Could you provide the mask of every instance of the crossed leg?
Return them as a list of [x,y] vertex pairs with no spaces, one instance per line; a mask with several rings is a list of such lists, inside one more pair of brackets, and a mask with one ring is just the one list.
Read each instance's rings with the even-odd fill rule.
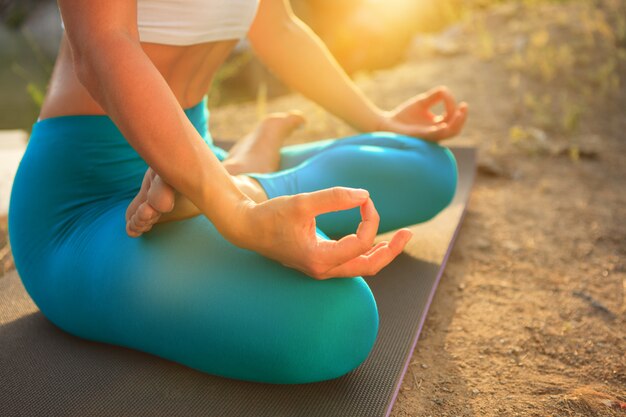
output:
[[[375,299],[362,277],[317,281],[252,252],[237,248],[222,237],[207,218],[187,206],[190,202],[177,194],[149,170],[141,190],[127,210],[127,215],[141,219],[141,213],[162,209],[144,231],[173,214],[189,220],[165,224],[140,239],[127,239],[119,226],[124,205],[112,208],[102,221],[86,225],[90,229],[81,235],[97,236],[85,253],[108,253],[105,265],[87,263],[81,267],[90,278],[76,280],[73,273],[61,274],[72,281],[57,287],[67,294],[66,288],[78,288],[81,281],[90,297],[69,297],[53,294],[48,287],[43,292],[63,306],[41,307],[57,325],[81,337],[120,345],[152,353],[208,373],[240,379],[276,383],[306,383],[336,378],[357,367],[369,355],[378,331],[378,315]],[[376,133],[280,148],[280,171],[239,175],[232,178],[246,178],[269,197],[290,193],[307,192],[339,185],[368,189],[380,212],[380,232],[426,220],[444,208],[452,198],[456,184],[456,164],[448,149],[421,140],[387,133]],[[352,233],[359,221],[359,212],[345,211],[319,215],[317,223],[320,230],[330,236]],[[85,320],[87,311],[94,315],[93,321]],[[66,314],[75,310],[82,314]]]
[[[379,231],[384,232],[428,220],[445,208],[452,199],[456,188],[457,172],[454,158],[449,150],[436,144],[418,139],[385,132],[368,133],[340,139],[332,139],[281,148],[281,143],[302,121],[302,117],[294,112],[269,116],[259,127],[236,146],[223,163],[244,193],[258,202],[281,195],[288,195],[340,186],[368,189],[381,216]],[[148,170],[142,189],[127,209],[127,230],[131,236],[148,231],[156,223],[184,219],[200,214],[197,208],[183,196],[179,196],[152,171]],[[318,227],[332,237],[346,235],[357,229],[360,219],[357,209],[330,213],[318,217]],[[268,149],[267,153],[259,153],[259,149]]]
[[[273,113],[260,123],[255,130],[238,142],[228,153],[228,157],[222,162],[225,169],[230,173],[240,189],[254,201],[259,202],[266,200],[267,196],[258,182],[242,174],[249,172],[265,173],[280,170],[280,151],[283,141],[305,120],[299,112]],[[155,171],[149,168],[144,177],[140,191],[131,202],[126,211],[127,232],[131,237],[136,237],[150,230],[154,224],[185,219],[201,214],[198,208],[184,196],[178,193],[158,176]]]

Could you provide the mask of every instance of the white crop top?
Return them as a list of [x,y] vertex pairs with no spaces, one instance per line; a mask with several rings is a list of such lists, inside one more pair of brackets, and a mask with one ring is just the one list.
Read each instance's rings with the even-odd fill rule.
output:
[[140,41],[145,42],[172,45],[188,45],[221,40],[238,39],[245,37],[255,16],[259,0],[137,0],[138,29]]

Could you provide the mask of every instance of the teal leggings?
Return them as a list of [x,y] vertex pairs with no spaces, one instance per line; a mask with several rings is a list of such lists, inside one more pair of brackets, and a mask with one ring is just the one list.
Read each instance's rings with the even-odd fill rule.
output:
[[[371,290],[361,277],[318,281],[253,252],[237,248],[224,239],[205,216],[158,225],[140,238],[132,239],[125,234],[125,210],[141,184],[147,166],[108,117],[80,115],[51,118],[36,122],[13,186],[9,214],[9,232],[16,266],[27,291],[45,316],[58,327],[81,338],[123,346],[147,352],[211,374],[243,380],[276,383],[308,383],[336,378],[354,369],[366,359],[376,339],[379,315]],[[368,189],[381,216],[380,233],[430,219],[451,202],[456,184],[456,164],[448,149],[421,140],[387,133],[375,133],[282,148],[281,171],[270,174],[254,174],[271,197],[311,191],[339,185]],[[358,210],[325,214],[318,218],[319,233],[334,237],[354,232],[359,222]],[[220,160],[226,158],[227,152],[215,146],[207,130],[206,100],[184,112]]]

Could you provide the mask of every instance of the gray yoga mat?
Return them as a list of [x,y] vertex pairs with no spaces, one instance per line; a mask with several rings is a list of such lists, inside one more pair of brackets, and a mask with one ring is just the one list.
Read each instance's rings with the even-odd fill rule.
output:
[[79,339],[56,328],[42,315],[26,293],[16,272],[0,277],[0,416],[252,416],[256,417],[307,416],[341,417],[362,416],[372,417],[389,415],[439,280],[461,223],[474,177],[475,150],[467,148],[453,149],[458,161],[460,178],[455,199],[445,211],[429,222],[413,226],[414,238],[404,253],[376,276],[367,279],[379,306],[380,327],[376,344],[366,361],[354,371],[338,379],[317,383],[297,385],[275,385],[239,381],[208,375],[150,355],[124,348]]

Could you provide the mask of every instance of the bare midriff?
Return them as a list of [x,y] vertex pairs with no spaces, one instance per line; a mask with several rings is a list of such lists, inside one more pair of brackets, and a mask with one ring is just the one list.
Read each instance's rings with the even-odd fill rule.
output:
[[[238,40],[226,40],[185,46],[178,46],[147,43],[141,43],[143,49],[170,87],[182,108],[189,108],[200,102],[209,89],[212,81],[218,69],[228,56],[236,44]],[[91,96],[76,76],[72,60],[72,55],[67,37],[63,35],[55,65],[46,96],[40,114],[40,119],[69,115],[92,115],[105,114],[104,110]]]

